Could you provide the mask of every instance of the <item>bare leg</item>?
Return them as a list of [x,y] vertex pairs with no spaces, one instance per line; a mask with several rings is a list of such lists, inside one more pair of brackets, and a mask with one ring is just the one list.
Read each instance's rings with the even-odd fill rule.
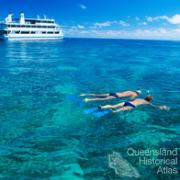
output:
[[113,110],[113,113],[117,113],[123,111],[132,110],[133,108],[128,106],[127,107],[123,107],[116,110]]
[[109,93],[105,93],[107,94],[80,94],[80,96],[87,96],[100,97],[109,96]]
[[85,98],[84,100],[85,102],[96,101],[102,101],[106,100],[115,99],[115,97],[111,96],[107,96],[109,97],[101,98]]
[[112,109],[124,106],[124,102],[114,105],[109,105],[101,106],[101,109]]

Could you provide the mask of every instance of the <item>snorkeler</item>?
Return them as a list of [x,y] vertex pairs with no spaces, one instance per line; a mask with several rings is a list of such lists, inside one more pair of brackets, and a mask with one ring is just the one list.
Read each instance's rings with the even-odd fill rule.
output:
[[[160,106],[154,105],[151,103],[153,99],[153,97],[151,96],[147,96],[143,99],[138,99],[131,101],[124,102],[114,105],[110,105],[100,106],[99,109],[101,110],[110,109],[111,111],[111,112],[115,113],[123,111],[131,110],[138,106],[143,105],[149,105],[153,107],[157,108],[161,110],[169,110],[169,107],[165,106]],[[112,109],[117,109],[115,110]]]
[[79,96],[92,96],[96,98],[85,98],[84,100],[85,102],[94,101],[100,101],[114,99],[118,98],[131,97],[129,98],[134,99],[143,92],[140,91],[142,90],[137,89],[139,90],[133,91],[128,91],[118,92],[114,92],[103,94],[82,94]]

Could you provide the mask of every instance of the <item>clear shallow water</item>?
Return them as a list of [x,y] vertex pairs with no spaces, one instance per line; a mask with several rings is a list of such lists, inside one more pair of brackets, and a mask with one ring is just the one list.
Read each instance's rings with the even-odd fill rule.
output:
[[[140,179],[169,179],[178,178],[178,175],[156,175],[157,167],[151,166],[144,166],[138,163],[138,157],[128,157],[126,152],[128,148],[132,147],[136,149],[145,149],[149,148],[156,149],[163,148],[172,149],[179,146],[180,114],[180,97],[179,93],[180,77],[180,42],[150,41],[106,40],[74,39],[66,39],[62,41],[26,42],[0,42],[0,135],[0,175],[1,179],[88,179],[130,179],[127,177],[117,175],[113,169],[109,167],[108,160],[108,155],[114,151],[119,153],[130,163],[134,166],[140,175]],[[96,105],[96,103],[81,104],[70,101],[67,97],[72,94],[76,94],[92,92],[104,92],[121,91],[129,89],[135,90],[140,87],[145,90],[149,90],[154,97],[154,104],[166,104],[172,108],[169,112],[161,112],[152,108],[145,107],[141,107],[129,112],[120,113],[115,115],[111,115],[98,119],[88,116],[83,113],[84,109]],[[106,103],[117,103],[120,101],[114,100]]]

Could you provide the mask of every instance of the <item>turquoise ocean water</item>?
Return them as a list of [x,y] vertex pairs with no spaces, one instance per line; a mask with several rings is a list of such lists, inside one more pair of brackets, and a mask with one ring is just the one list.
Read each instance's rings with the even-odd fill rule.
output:
[[[139,175],[138,179],[178,179],[178,175],[168,174],[157,174],[157,166],[149,166],[138,163],[138,157],[128,157],[127,148],[142,149],[158,149],[162,148],[173,149],[179,147],[180,135],[180,46],[180,42],[162,41],[118,40],[74,39],[65,39],[61,41],[23,42],[0,42],[0,179],[26,179],[75,180],[83,179],[87,180],[130,179],[136,179],[126,164],[131,164]],[[129,90],[135,90],[140,87],[145,91],[141,97],[145,97],[147,89],[154,96],[154,104],[167,105],[171,108],[169,112],[156,110],[150,107],[140,107],[128,112],[124,112],[117,114],[110,114],[101,118],[97,118],[84,114],[84,110],[97,104],[116,103],[124,100],[119,100],[97,103],[96,102],[83,104],[81,101],[69,99],[69,96],[84,93],[99,93]],[[120,167],[125,166],[126,175],[110,167],[109,156],[114,152],[120,155]]]

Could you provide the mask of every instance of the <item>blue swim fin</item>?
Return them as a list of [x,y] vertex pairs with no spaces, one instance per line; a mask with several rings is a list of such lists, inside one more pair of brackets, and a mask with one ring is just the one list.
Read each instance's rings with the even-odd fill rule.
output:
[[98,118],[102,117],[112,112],[112,109],[108,109],[108,110],[99,111],[92,113],[93,115],[94,116]]
[[86,114],[90,114],[99,110],[100,110],[100,107],[98,106],[91,108],[85,110],[84,113]]

